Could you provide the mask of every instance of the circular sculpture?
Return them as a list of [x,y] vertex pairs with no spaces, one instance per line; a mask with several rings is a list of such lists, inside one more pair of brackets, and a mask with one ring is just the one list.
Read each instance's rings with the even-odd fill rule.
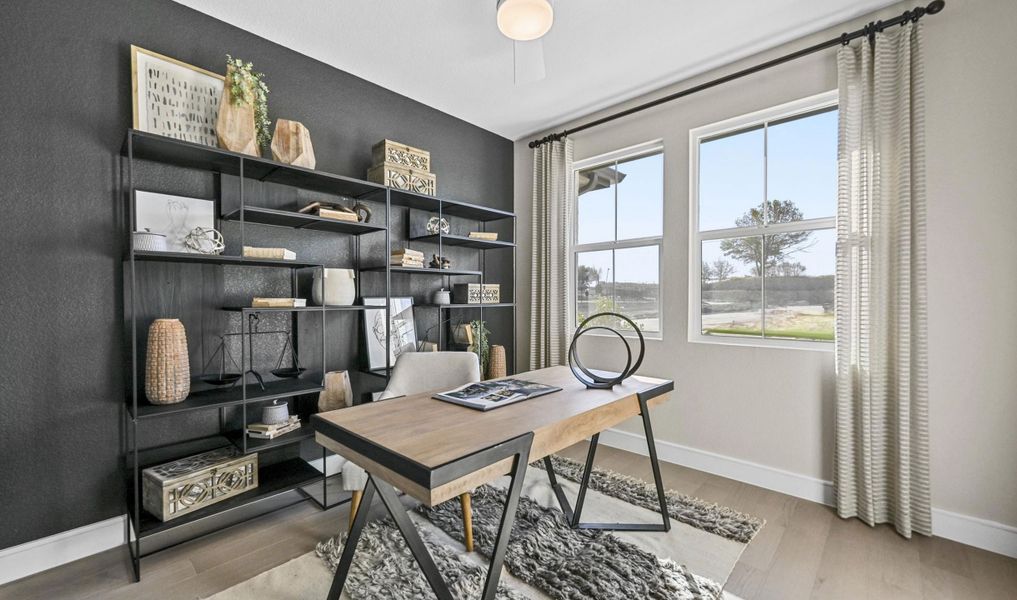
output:
[[194,228],[184,239],[184,243],[186,247],[196,253],[211,255],[219,255],[224,251],[225,245],[223,236],[217,229],[201,227]]
[[[590,316],[583,320],[574,334],[568,350],[568,358],[569,366],[574,376],[589,389],[609,389],[635,373],[639,368],[644,357],[645,349],[645,341],[640,329],[631,319],[621,314],[612,312],[602,312]],[[624,369],[615,376],[606,376],[592,372],[583,365],[578,356],[577,349],[577,342],[585,332],[600,330],[609,332],[617,336],[625,345],[627,357]],[[632,361],[632,350],[626,338],[619,331],[603,325],[587,326],[592,320],[605,316],[619,318],[628,323],[636,333],[639,340],[639,351],[634,365]]]

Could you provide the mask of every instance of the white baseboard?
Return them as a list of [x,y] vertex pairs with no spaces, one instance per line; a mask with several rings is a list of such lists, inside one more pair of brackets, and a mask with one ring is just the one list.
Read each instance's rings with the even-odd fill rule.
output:
[[[835,501],[833,483],[828,481],[665,441],[657,440],[656,444],[658,459],[823,504],[832,506]],[[934,535],[1011,557],[1017,558],[1017,527],[933,507],[933,531]],[[644,435],[613,429],[601,433],[600,442],[606,445],[646,456],[648,452]]]
[[126,544],[126,514],[106,520],[59,533],[48,537],[0,550],[0,585],[101,552]]

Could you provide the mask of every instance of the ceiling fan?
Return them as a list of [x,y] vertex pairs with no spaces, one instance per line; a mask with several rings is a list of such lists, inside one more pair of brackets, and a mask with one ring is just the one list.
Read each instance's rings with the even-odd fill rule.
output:
[[546,75],[542,38],[550,29],[554,20],[554,10],[550,0],[498,0],[496,21],[500,32],[513,41],[514,80],[516,84],[533,82],[543,79]]

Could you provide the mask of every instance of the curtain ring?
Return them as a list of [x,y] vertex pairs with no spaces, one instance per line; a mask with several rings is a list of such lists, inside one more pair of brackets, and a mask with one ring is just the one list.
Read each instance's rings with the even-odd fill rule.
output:
[[841,36],[841,44],[844,46],[850,45],[849,44],[848,34],[845,31]]

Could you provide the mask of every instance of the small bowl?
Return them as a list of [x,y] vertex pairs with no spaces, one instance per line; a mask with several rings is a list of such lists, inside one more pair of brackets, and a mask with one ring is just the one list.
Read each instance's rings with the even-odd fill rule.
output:
[[133,234],[134,249],[140,251],[150,251],[163,252],[167,251],[167,244],[166,235],[149,231],[135,231]]
[[241,374],[237,373],[225,373],[221,374],[200,375],[200,380],[214,386],[221,386],[232,385],[241,378]]

